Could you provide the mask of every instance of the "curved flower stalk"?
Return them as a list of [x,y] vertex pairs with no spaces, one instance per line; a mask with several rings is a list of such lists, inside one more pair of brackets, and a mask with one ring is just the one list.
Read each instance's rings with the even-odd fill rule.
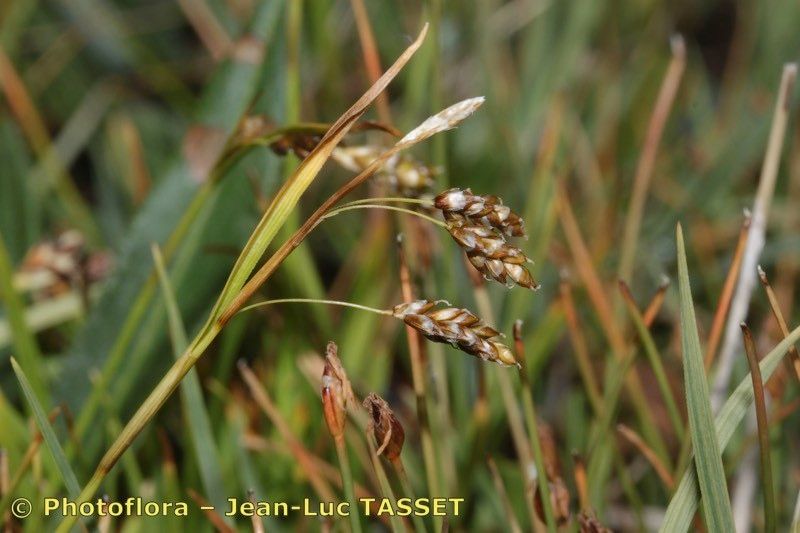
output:
[[[464,352],[486,361],[495,362],[504,366],[521,366],[507,346],[495,339],[503,337],[500,332],[484,323],[480,318],[467,309],[451,307],[445,300],[434,301],[420,300],[399,304],[388,310],[374,308],[354,303],[335,300],[323,300],[299,298],[290,298],[264,301],[244,307],[241,312],[269,305],[288,303],[313,303],[344,306],[394,317],[402,320],[408,325],[421,332],[424,336],[433,341],[448,344]],[[447,307],[435,308],[439,303],[444,303]]]

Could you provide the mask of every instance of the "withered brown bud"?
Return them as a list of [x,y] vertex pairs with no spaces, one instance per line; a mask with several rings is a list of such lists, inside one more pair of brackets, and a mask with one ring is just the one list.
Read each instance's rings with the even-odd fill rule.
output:
[[[439,301],[420,300],[412,302],[400,304],[392,308],[393,315],[420,332],[427,338],[433,341],[449,344],[471,355],[506,366],[519,366],[512,352],[508,347],[494,339],[501,336],[497,330],[485,324],[475,315],[466,309],[450,307],[447,302]],[[446,307],[436,308],[437,303],[446,303]]]
[[379,446],[377,450],[377,455],[383,455],[392,462],[400,456],[404,442],[404,430],[386,401],[375,393],[370,393],[364,400],[363,405],[367,411],[370,418],[370,425]]
[[334,342],[329,342],[326,349],[326,360],[323,372],[321,389],[323,408],[326,423],[331,434],[335,438],[343,437],[346,421],[346,409],[348,402],[352,401],[353,395],[351,387],[337,354],[338,349]]
[[488,227],[492,227],[509,236],[525,236],[524,220],[508,207],[503,204],[501,199],[492,195],[481,196],[473,194],[470,189],[463,189],[454,188],[443,192],[435,197],[434,202],[435,207],[441,210],[446,220],[452,220],[458,217],[463,217],[474,223],[482,224]]
[[[569,521],[570,513],[569,505],[570,503],[570,494],[562,478],[557,476],[553,481],[549,481],[550,499],[555,521],[560,526],[565,524]],[[545,516],[540,491],[537,483],[535,492],[534,501],[535,510],[540,520],[545,521]]]

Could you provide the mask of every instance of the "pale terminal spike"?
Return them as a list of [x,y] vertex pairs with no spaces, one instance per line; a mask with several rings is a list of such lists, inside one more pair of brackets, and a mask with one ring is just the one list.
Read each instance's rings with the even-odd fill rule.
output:
[[397,144],[399,146],[414,144],[443,131],[455,128],[459,123],[468,117],[484,103],[485,98],[481,96],[467,99],[452,105],[440,112],[430,117],[414,129],[405,135]]

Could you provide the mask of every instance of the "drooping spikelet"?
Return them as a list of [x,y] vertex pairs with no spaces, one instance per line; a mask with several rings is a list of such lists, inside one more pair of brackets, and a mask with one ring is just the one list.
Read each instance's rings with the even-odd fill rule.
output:
[[530,261],[521,249],[508,243],[505,236],[526,236],[522,218],[502,203],[498,197],[489,195],[485,196],[476,195],[469,189],[452,188],[441,193],[434,198],[434,206],[442,212],[447,224],[447,229],[455,241],[464,249],[471,264],[487,279],[492,279],[507,285],[517,284],[535,291],[539,286],[524,265]]
[[469,188],[465,189],[453,188],[438,194],[434,199],[434,206],[442,212],[446,220],[450,221],[465,218],[472,222],[480,223],[493,228],[511,237],[522,237],[526,236],[523,219],[508,207],[503,204],[501,199],[492,195],[481,196],[473,194]]
[[[498,331],[482,322],[479,318],[468,310],[451,307],[444,301],[420,300],[397,305],[391,310],[394,316],[401,319],[408,325],[419,331],[430,340],[449,344],[471,355],[506,366],[519,365],[510,349],[494,339],[501,336]],[[436,308],[438,303],[444,303],[446,307]]]
[[378,395],[374,393],[370,393],[363,401],[363,405],[368,412],[370,423],[370,427],[378,444],[377,455],[384,455],[388,460],[393,461],[398,458],[402,450],[405,436],[403,428],[386,401]]
[[539,288],[538,284],[524,265],[530,261],[522,250],[508,243],[503,236],[494,228],[471,222],[463,217],[449,221],[446,228],[452,237],[464,250],[470,262],[485,278],[494,280],[507,285],[515,283],[523,287],[535,290]]

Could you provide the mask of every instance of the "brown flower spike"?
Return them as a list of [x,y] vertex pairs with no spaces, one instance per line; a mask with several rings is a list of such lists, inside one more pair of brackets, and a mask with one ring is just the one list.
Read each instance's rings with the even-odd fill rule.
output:
[[447,224],[447,230],[455,241],[464,249],[471,264],[487,279],[492,279],[509,286],[516,284],[536,291],[539,286],[524,265],[531,261],[522,250],[508,243],[505,236],[526,236],[522,218],[502,203],[498,197],[489,195],[481,196],[473,194],[470,189],[460,189],[454,188],[441,193],[434,198],[434,206],[442,212]]
[[448,224],[447,228],[451,236],[464,250],[471,264],[487,279],[492,279],[508,286],[514,284],[536,291],[540,287],[524,264],[531,262],[521,249],[507,243],[503,235],[493,228],[470,222],[465,218],[451,220]]
[[379,446],[377,450],[377,455],[384,455],[388,460],[393,461],[399,457],[404,443],[404,430],[386,401],[375,393],[370,393],[363,402],[363,405],[367,411],[370,417],[370,427]]
[[346,407],[349,401],[353,401],[353,393],[348,379],[337,353],[338,349],[335,343],[331,341],[327,344],[325,366],[323,371],[321,388],[323,408],[326,423],[332,436],[337,439],[343,437],[346,420]]
[[[397,305],[391,310],[394,316],[401,319],[408,325],[419,331],[427,338],[433,341],[449,344],[471,355],[506,366],[519,366],[511,350],[503,344],[494,340],[502,335],[496,330],[485,324],[475,315],[468,310],[451,307],[444,301],[420,300]],[[435,308],[438,303],[445,303],[447,307]]]
[[452,188],[437,195],[434,199],[434,204],[436,208],[442,211],[446,220],[451,221],[465,218],[474,223],[480,223],[486,226],[494,228],[510,237],[526,237],[523,219],[508,207],[503,204],[501,199],[492,195],[481,196],[473,194],[470,189],[464,189]]

